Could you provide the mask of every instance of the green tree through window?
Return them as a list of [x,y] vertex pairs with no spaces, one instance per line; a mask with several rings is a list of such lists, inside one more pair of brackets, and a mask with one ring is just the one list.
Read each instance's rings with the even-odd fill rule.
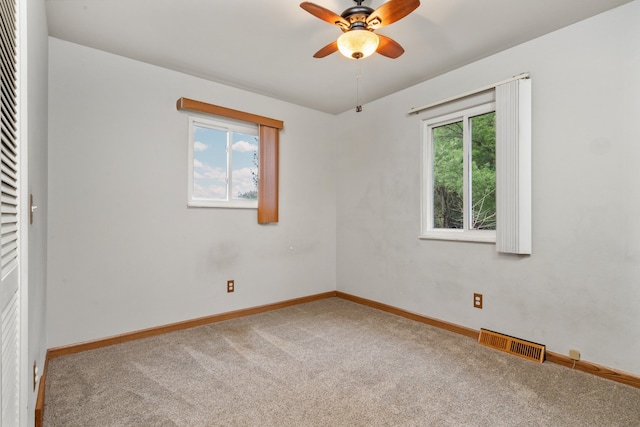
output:
[[471,230],[495,230],[496,226],[495,123],[495,111],[468,118],[468,156],[467,163],[468,212],[465,216],[464,193],[465,189],[464,180],[465,126],[462,120],[433,128],[433,227],[437,229],[465,229],[465,217],[468,222],[467,227]]
[[[254,167],[251,171],[251,177],[254,187],[252,190],[244,192],[239,192],[238,198],[242,199],[246,199],[257,200],[258,196],[259,172],[258,174],[259,162],[258,152],[257,150],[253,152],[253,159],[252,159]],[[255,138],[256,146],[259,139]]]
[[434,228],[448,228],[459,229],[464,227],[463,202],[463,128],[462,121],[438,127],[433,130],[434,170],[433,201]]
[[471,155],[471,183],[472,187],[471,196],[471,229],[486,230],[496,230],[496,152],[495,111],[483,115],[472,117],[470,121],[470,137],[472,146]]

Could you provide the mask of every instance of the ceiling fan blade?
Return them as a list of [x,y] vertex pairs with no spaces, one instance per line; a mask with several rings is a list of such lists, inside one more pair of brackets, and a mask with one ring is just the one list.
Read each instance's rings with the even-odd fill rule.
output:
[[339,15],[323,7],[310,2],[300,2],[300,7],[311,14],[331,24],[337,25],[343,29],[349,29],[349,22],[347,21]]
[[312,56],[315,58],[323,58],[339,50],[338,49],[337,41],[334,41],[322,48]]
[[420,0],[390,0],[382,5],[367,17],[366,22],[369,29],[378,29],[388,25],[401,19],[406,16],[418,7],[420,4]]
[[388,57],[392,59],[396,59],[404,53],[402,46],[392,39],[383,35],[377,34],[379,39],[379,44],[376,52],[384,56]]

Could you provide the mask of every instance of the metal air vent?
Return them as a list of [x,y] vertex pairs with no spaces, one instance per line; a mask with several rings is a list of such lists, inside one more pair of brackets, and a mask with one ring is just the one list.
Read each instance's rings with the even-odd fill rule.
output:
[[545,352],[545,346],[516,338],[484,329],[481,329],[478,340],[479,344],[502,351],[530,360],[540,363],[544,362]]

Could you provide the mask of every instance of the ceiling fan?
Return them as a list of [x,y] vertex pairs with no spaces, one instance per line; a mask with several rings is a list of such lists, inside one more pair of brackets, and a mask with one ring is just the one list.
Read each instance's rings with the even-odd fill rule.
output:
[[375,10],[362,4],[364,0],[353,0],[357,5],[347,9],[339,15],[323,7],[310,2],[301,2],[300,7],[315,16],[331,24],[338,26],[344,33],[335,41],[322,48],[312,56],[316,58],[322,58],[339,50],[346,57],[356,59],[364,58],[376,52],[389,58],[395,59],[403,54],[404,50],[400,44],[388,37],[373,32],[378,29],[391,24],[405,17],[420,5],[419,0],[390,0]]

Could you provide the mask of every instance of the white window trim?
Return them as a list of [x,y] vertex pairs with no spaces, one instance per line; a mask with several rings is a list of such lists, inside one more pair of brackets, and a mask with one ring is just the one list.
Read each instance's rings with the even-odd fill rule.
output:
[[[431,119],[423,120],[421,184],[421,230],[420,239],[427,239],[492,243],[496,243],[496,230],[474,230],[468,229],[468,221],[465,220],[464,229],[437,229],[433,227],[433,148],[432,129],[441,126],[458,121],[462,121],[467,135],[466,129],[468,125],[468,118],[495,111],[495,102],[491,102]],[[464,211],[468,212],[468,146],[469,142],[466,136],[463,141],[463,150],[464,162],[463,175]]]
[[[194,116],[189,116],[188,161],[188,187],[187,192],[188,196],[187,207],[221,208],[244,209],[258,209],[258,200],[240,200],[231,198],[231,192],[230,183],[232,182],[232,172],[229,154],[227,157],[228,185],[229,187],[227,192],[228,200],[216,200],[197,198],[193,197],[194,177],[194,130],[195,126],[205,127],[223,130],[229,132],[239,132],[258,137],[258,127],[238,121],[228,119],[222,120],[215,120]],[[227,148],[230,149],[229,142]]]

